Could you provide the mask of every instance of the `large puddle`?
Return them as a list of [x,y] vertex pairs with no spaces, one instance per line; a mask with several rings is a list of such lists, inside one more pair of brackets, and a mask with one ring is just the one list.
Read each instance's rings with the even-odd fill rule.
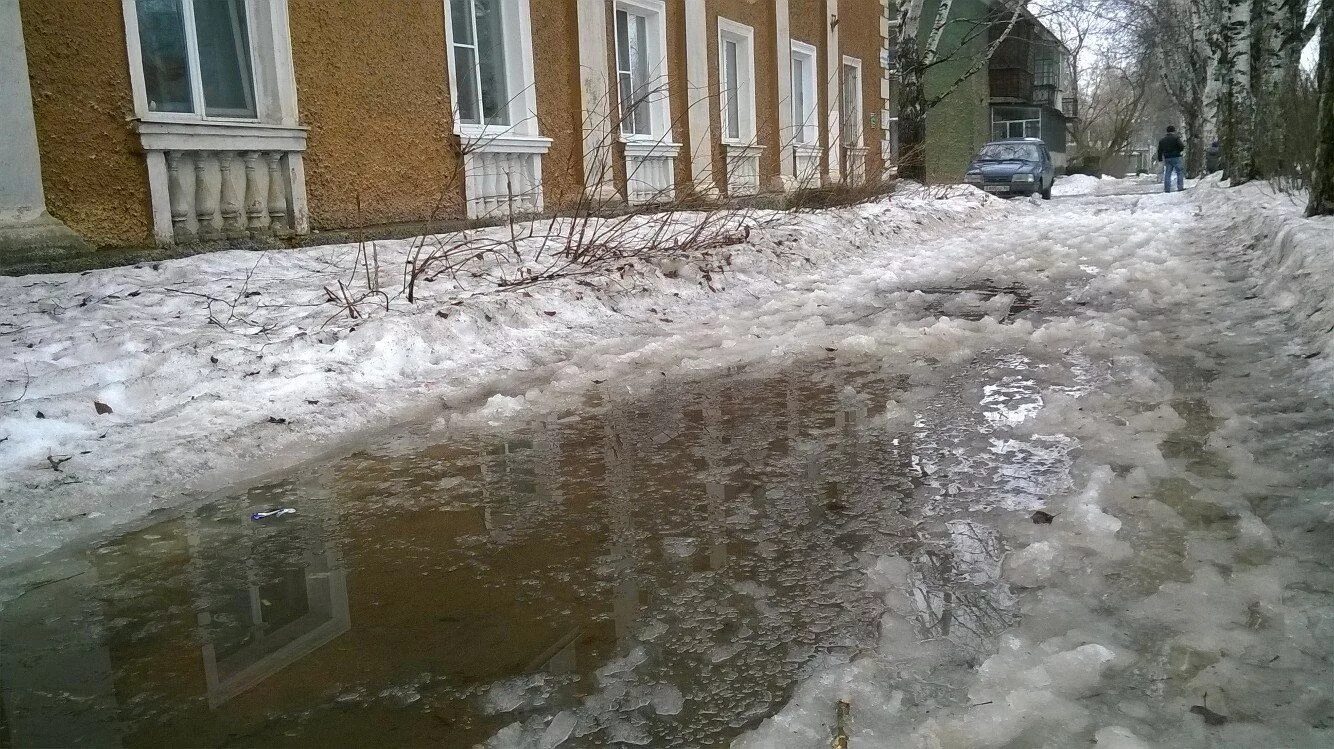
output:
[[[895,554],[916,567],[922,630],[977,651],[1013,622],[1015,599],[998,577],[1001,542],[987,514],[1030,507],[1065,483],[1070,441],[1060,437],[1019,438],[1005,432],[1039,406],[1038,366],[1021,358],[979,358],[916,388],[890,363],[831,358],[764,371],[731,371],[690,382],[666,381],[650,396],[631,399],[596,392],[579,408],[496,429],[408,435],[270,484],[225,496],[91,548],[68,551],[22,582],[27,592],[5,604],[0,625],[0,744],[10,746],[474,745],[494,737],[544,746],[718,746],[784,705],[796,680],[826,657],[848,656],[875,644],[882,603],[864,584],[868,554]],[[280,508],[296,512],[254,520],[253,513]]]

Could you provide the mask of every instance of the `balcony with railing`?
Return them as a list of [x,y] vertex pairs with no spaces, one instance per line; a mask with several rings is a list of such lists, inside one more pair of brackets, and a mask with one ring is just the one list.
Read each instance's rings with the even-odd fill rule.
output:
[[990,90],[990,96],[994,99],[1007,99],[1023,102],[1031,101],[1034,91],[1034,76],[1032,71],[1026,68],[1018,67],[994,67],[989,70]]

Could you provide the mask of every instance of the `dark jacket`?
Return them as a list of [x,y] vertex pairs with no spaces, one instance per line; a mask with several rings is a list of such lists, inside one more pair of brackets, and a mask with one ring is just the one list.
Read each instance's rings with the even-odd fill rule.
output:
[[1162,160],[1181,157],[1184,152],[1184,144],[1178,135],[1174,133],[1168,133],[1159,141],[1158,146],[1156,160]]

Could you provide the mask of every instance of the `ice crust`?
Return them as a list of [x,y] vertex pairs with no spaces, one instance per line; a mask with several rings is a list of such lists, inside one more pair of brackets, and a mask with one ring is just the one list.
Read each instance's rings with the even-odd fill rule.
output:
[[[833,732],[834,704],[851,703],[851,747],[1190,747],[1327,746],[1334,717],[1332,577],[1325,550],[1334,537],[1330,511],[1329,435],[1334,433],[1327,356],[1284,356],[1283,351],[1325,351],[1334,315],[1324,311],[1334,270],[1333,222],[1300,219],[1293,206],[1254,187],[1240,191],[1205,182],[1189,195],[1137,197],[1141,226],[1080,236],[1062,241],[1045,256],[1041,273],[1086,311],[1036,326],[1022,348],[1037,358],[1078,347],[1109,364],[1087,389],[1043,388],[1039,407],[997,417],[1033,439],[1058,433],[1072,439],[1071,487],[1042,498],[1051,523],[1036,523],[1017,508],[999,520],[1006,551],[1000,573],[1019,593],[1020,619],[975,651],[923,631],[920,575],[913,560],[884,557],[867,561],[868,583],[886,596],[879,646],[847,662],[827,663],[799,686],[787,707],[733,745],[774,749],[825,745]],[[935,475],[949,473],[948,460],[924,450],[914,458]],[[1114,192],[1120,186],[1081,180],[1058,193]],[[1153,222],[1173,212],[1192,234]],[[1205,707],[1226,719],[1212,726],[1191,708]],[[998,385],[987,397],[999,402],[1006,389]],[[1062,267],[1063,252],[1083,255]]]

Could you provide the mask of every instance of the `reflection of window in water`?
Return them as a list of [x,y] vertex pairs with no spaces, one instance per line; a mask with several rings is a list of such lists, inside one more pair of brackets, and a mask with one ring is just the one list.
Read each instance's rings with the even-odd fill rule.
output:
[[306,575],[304,568],[289,568],[278,571],[268,582],[236,589],[227,600],[225,609],[209,611],[211,620],[209,630],[218,657],[225,658],[242,650],[249,645],[262,641],[285,626],[298,620],[309,612]]
[[201,518],[191,517],[191,569],[199,611],[198,620],[209,705],[215,708],[305,657],[350,629],[345,575],[335,553],[324,550],[326,528],[312,515],[293,516],[293,522],[264,525],[251,522],[248,517],[253,508],[246,508],[241,524],[209,528]]

